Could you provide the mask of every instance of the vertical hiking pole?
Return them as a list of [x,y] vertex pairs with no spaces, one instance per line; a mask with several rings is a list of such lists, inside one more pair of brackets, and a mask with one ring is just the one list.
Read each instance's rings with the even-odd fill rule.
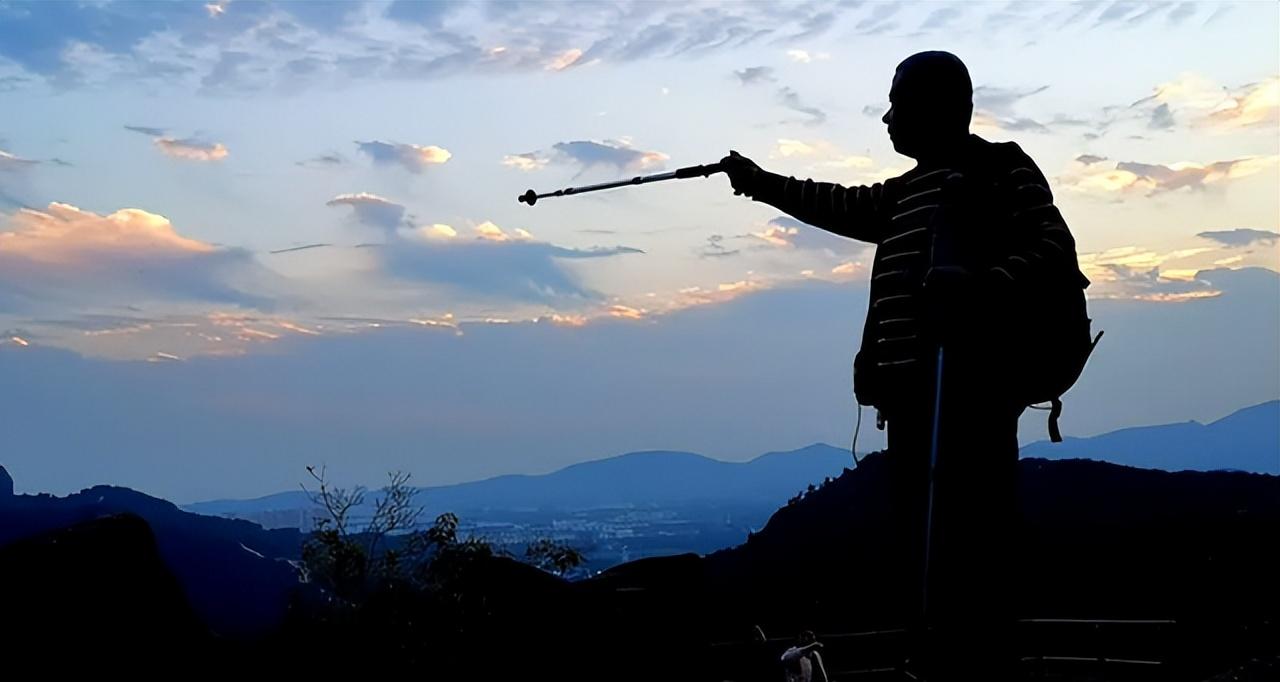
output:
[[936,357],[936,369],[929,458],[925,537],[924,566],[922,588],[922,616],[927,630],[929,609],[928,600],[931,569],[931,548],[933,536],[933,520],[936,474],[939,446],[939,439],[945,353],[943,345],[939,341]]
[[[937,470],[939,457],[942,399],[944,384],[945,334],[936,329],[937,346],[928,469],[928,480],[923,568],[921,614],[926,634],[928,630],[929,606],[929,592],[932,564],[932,550],[934,531],[934,511],[937,482]],[[931,221],[932,237],[930,260],[930,269],[957,266],[954,222],[956,214],[953,206],[962,190],[963,175],[951,172],[944,181],[940,204]],[[938,311],[931,311],[935,316],[935,325]]]

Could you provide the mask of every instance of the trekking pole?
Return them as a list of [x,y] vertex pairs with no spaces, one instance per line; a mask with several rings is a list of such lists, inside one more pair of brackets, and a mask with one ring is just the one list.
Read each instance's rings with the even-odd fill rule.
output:
[[[938,345],[936,356],[934,394],[929,456],[925,538],[922,590],[922,618],[927,632],[929,611],[928,602],[932,562],[931,552],[934,532],[934,508],[939,453],[945,353],[944,334],[936,333]],[[932,221],[932,240],[930,258],[930,268],[955,265],[954,224],[955,211],[949,211],[947,204],[956,200],[955,194],[963,178],[958,173],[952,173],[945,179],[941,203]]]
[[676,179],[684,179],[696,177],[705,177],[723,170],[721,164],[716,163],[681,168],[670,172],[632,177],[634,178],[578,187],[569,187],[552,192],[536,193],[532,188],[518,197],[518,201],[533,206],[538,199],[574,195],[632,185],[637,185]]
[[943,345],[939,342],[936,357],[935,387],[929,456],[928,487],[926,518],[924,564],[922,591],[922,614],[927,629],[929,584],[931,571],[931,548],[933,536],[934,504],[937,462],[938,458],[941,405],[945,353]]

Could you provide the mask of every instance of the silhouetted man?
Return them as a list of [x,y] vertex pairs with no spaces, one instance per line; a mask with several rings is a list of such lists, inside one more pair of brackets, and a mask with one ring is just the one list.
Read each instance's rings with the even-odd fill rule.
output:
[[[855,389],[859,403],[876,407],[887,426],[901,570],[917,572],[906,584],[921,585],[926,541],[931,555],[926,619],[936,636],[932,649],[935,676],[977,674],[976,679],[1000,679],[1011,658],[995,648],[1008,641],[1010,524],[1016,513],[1017,422],[1026,403],[1007,388],[1014,369],[1001,342],[1018,322],[1011,302],[1039,278],[1078,273],[1073,240],[1035,163],[1015,143],[992,143],[968,132],[972,111],[972,84],[965,65],[946,52],[925,52],[908,57],[895,71],[884,121],[896,151],[918,161],[916,168],[880,184],[848,187],[768,173],[735,152],[721,160],[736,192],[776,207],[798,219],[831,232],[877,245],[862,346],[855,360]],[[946,347],[930,540],[926,540],[930,458],[939,344]],[[903,610],[920,613],[921,589]],[[949,232],[945,255],[934,236]]]

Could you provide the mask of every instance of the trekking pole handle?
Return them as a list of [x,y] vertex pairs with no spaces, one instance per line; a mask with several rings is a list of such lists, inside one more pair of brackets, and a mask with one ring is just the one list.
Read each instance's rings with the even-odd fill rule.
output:
[[692,166],[678,169],[675,172],[675,178],[682,179],[697,177],[707,177],[716,173],[723,172],[723,166],[719,163]]

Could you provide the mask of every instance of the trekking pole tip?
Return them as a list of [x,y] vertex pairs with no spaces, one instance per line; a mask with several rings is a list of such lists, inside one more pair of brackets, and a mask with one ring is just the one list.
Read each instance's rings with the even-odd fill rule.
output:
[[533,189],[529,189],[523,194],[518,197],[518,202],[526,203],[530,206],[533,206],[536,202],[538,197]]

